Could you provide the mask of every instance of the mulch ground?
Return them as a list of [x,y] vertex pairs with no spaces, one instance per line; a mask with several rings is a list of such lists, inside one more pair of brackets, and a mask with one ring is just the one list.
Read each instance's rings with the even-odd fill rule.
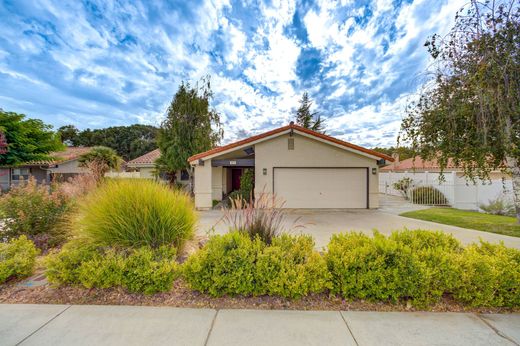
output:
[[492,308],[469,308],[455,302],[447,297],[437,304],[425,310],[417,309],[405,303],[394,304],[382,302],[374,303],[361,300],[349,301],[323,294],[313,295],[296,300],[268,296],[246,297],[213,297],[190,290],[182,280],[177,280],[172,290],[168,292],[149,295],[129,293],[121,288],[103,289],[87,289],[80,287],[52,287],[48,285],[33,287],[25,287],[16,282],[10,282],[0,286],[0,303],[47,304],[109,305],[169,306],[174,307],[226,309],[303,310],[343,310],[366,311],[415,311],[456,312],[501,313],[519,312],[520,309]]

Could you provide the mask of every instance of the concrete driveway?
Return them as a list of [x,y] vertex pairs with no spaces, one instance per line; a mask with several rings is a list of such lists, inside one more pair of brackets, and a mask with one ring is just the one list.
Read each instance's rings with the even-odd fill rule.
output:
[[[373,230],[377,230],[384,234],[389,234],[395,230],[400,230],[404,228],[413,229],[438,230],[452,234],[464,244],[478,242],[480,238],[485,241],[496,243],[503,241],[506,246],[520,249],[520,238],[507,236],[440,224],[432,222],[418,220],[402,217],[388,211],[380,210],[352,209],[345,210],[315,209],[287,209],[285,228],[289,233],[296,234],[303,233],[312,235],[316,243],[316,248],[320,249],[328,244],[332,234],[349,231],[359,231],[371,235]],[[222,221],[223,211],[217,210],[200,212],[199,218],[198,234],[205,234],[210,231],[220,235],[227,232],[229,227]],[[303,228],[292,229],[294,224],[304,225]]]

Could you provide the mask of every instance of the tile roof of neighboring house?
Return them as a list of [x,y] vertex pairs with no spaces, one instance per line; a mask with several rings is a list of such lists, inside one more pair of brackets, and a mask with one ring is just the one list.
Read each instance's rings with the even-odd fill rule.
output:
[[[411,158],[400,161],[395,161],[391,164],[382,168],[381,167],[381,171],[396,171],[419,170],[440,170],[440,165],[437,160],[424,160],[419,156],[414,157],[416,158]],[[450,159],[447,166],[444,171],[447,171],[457,169],[452,160]]]
[[89,152],[93,148],[89,147],[67,147],[65,150],[57,152],[53,152],[48,155],[52,158],[48,160],[33,161],[25,163],[25,165],[53,165],[77,159],[82,155]]
[[146,165],[153,165],[155,161],[159,158],[161,154],[159,149],[154,150],[134,159],[128,162],[127,161],[127,166]]
[[329,136],[291,123],[290,125],[285,126],[260,134],[226,145],[214,148],[205,152],[200,153],[190,157],[188,161],[192,162],[199,159],[231,149],[245,145],[276,134],[284,132],[291,129],[337,144],[346,147],[363,152],[370,155],[376,156],[389,161],[393,161],[393,158],[389,156],[354,144]]

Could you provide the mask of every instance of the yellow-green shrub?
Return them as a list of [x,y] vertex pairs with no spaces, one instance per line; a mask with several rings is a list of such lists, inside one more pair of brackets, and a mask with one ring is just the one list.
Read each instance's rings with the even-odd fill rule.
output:
[[100,245],[132,248],[138,248],[142,246],[157,248],[163,245],[174,245],[179,248],[185,241],[193,236],[196,222],[196,215],[191,198],[182,192],[150,180],[116,179],[107,182],[87,196],[84,202],[80,205],[79,216],[72,225],[93,242]]
[[28,240],[26,236],[21,236],[18,238],[12,239],[7,243],[0,243],[0,284],[11,278],[20,278],[32,274],[35,265],[36,257],[39,252],[32,241]]
[[49,254],[45,259],[46,270],[45,274],[49,282],[56,284],[80,284],[80,273],[82,264],[92,260],[92,261],[103,258],[98,251],[98,247],[91,243],[80,240],[74,240],[65,244],[59,252]]
[[273,238],[271,245],[265,247],[258,257],[256,265],[256,274],[255,278],[258,294],[276,295],[285,297],[298,298],[313,293],[319,293],[324,291],[329,285],[329,276],[325,260],[319,253],[314,250],[314,242],[312,236],[291,236],[284,234],[280,236]]
[[257,258],[266,245],[258,238],[251,240],[249,236],[238,232],[231,232],[224,235],[218,235],[211,237],[205,247],[189,257],[183,268],[184,277],[191,288],[202,292],[206,292],[213,296],[219,296],[227,294],[232,295],[240,294],[243,295],[250,295],[257,292],[255,279]]
[[488,306],[499,307],[503,306],[507,307],[520,306],[520,251],[515,249],[506,248],[503,244],[496,245],[483,242],[479,245],[469,245],[458,258],[458,264],[462,270],[461,279],[459,285],[455,288],[454,297],[458,300],[472,306]]
[[126,259],[124,263],[122,278],[122,285],[131,292],[141,292],[147,294],[152,294],[156,292],[169,291],[172,287],[174,281],[179,275],[178,266],[174,260],[175,256],[175,251],[166,247],[162,247],[155,251],[149,248],[143,247],[133,251]]
[[459,241],[449,234],[441,232],[435,232],[423,230],[415,230],[413,231],[406,230],[393,232],[388,238],[411,248],[412,253],[420,263],[422,268],[422,277],[421,282],[424,289],[424,295],[415,298],[414,301],[417,305],[426,305],[436,302],[446,293],[452,292],[460,279],[461,271],[460,267],[457,262],[457,255],[463,251],[463,248]]
[[175,261],[175,248],[164,246],[157,249],[146,247],[124,251],[111,248],[103,248],[84,241],[74,241],[65,245],[62,251],[48,256],[46,260],[47,270],[46,275],[49,282],[60,285],[69,284],[78,284],[88,288],[105,288],[121,286],[132,292],[139,292],[147,294],[170,290],[179,274],[178,266]]
[[328,268],[332,276],[332,292],[347,298],[355,298],[373,300],[387,300],[396,301],[402,298],[419,298],[424,296],[424,287],[421,281],[423,277],[421,264],[413,254],[410,247],[396,241],[388,239],[381,234],[375,233],[373,239],[360,233],[336,234],[331,239],[326,257]]

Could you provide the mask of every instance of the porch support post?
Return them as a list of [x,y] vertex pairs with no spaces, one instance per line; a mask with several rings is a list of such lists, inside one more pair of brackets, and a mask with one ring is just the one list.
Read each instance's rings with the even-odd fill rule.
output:
[[197,164],[194,169],[194,187],[195,203],[195,207],[200,210],[207,210],[212,208],[212,168],[213,168],[209,162],[205,162],[205,164],[201,165]]

